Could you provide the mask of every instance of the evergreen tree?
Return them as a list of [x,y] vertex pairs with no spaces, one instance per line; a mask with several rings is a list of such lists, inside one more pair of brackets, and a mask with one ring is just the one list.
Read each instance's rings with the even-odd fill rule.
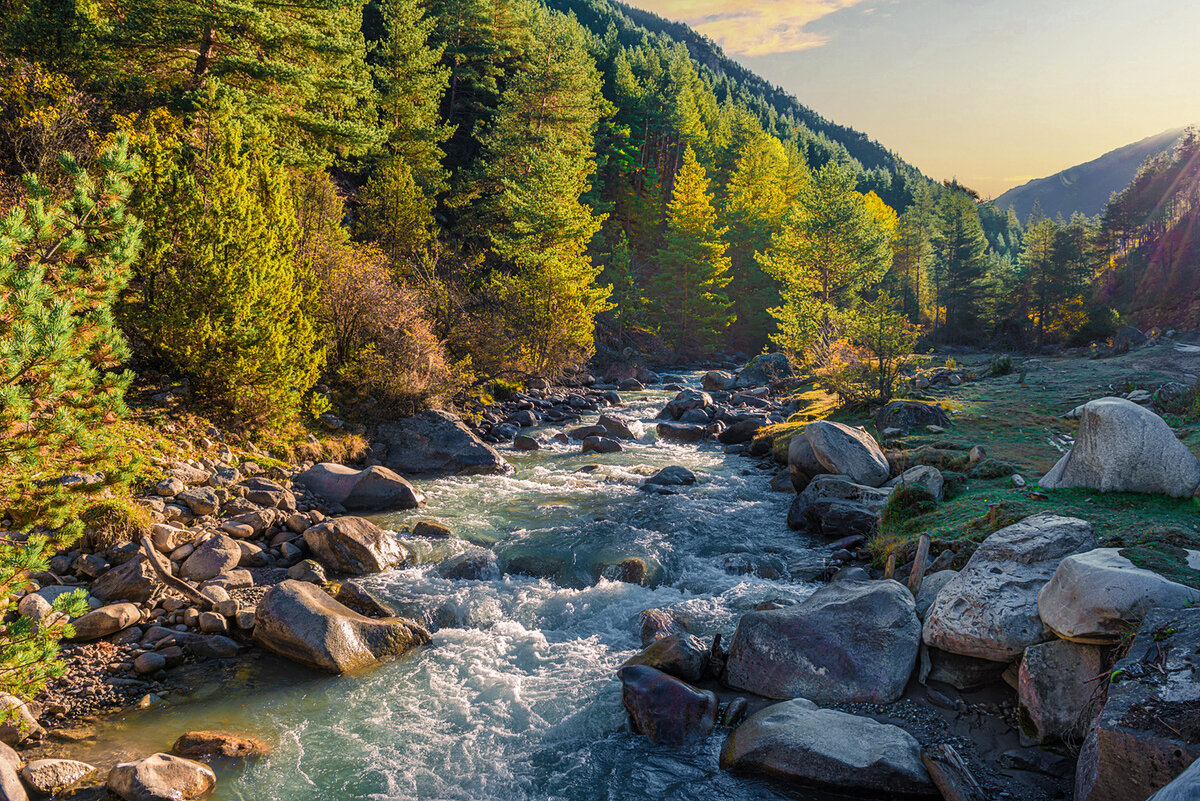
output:
[[[952,189],[942,197],[939,209],[939,218],[933,241],[935,256],[932,265],[932,283],[935,294],[934,311],[934,342],[938,341],[940,330],[944,338],[965,341],[980,334],[980,319],[986,283],[988,245],[981,224],[975,200],[966,192]],[[941,325],[938,319],[939,309],[941,313]]]
[[927,185],[922,184],[919,189],[914,191],[912,204],[899,216],[894,247],[891,285],[899,297],[902,308],[910,321],[919,322],[928,291],[922,282],[927,273],[932,252],[932,240],[934,221],[934,209],[932,196]]
[[360,210],[359,235],[379,244],[394,266],[401,270],[420,261],[425,250],[434,236],[434,223],[430,201],[418,185],[406,160],[398,156],[392,156],[377,167],[359,195]]

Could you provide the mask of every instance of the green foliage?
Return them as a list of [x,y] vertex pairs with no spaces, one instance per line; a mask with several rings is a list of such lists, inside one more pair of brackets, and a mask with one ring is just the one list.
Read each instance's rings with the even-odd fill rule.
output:
[[407,161],[395,156],[387,159],[375,170],[359,195],[360,211],[358,235],[378,243],[396,267],[411,266],[420,263],[434,236],[431,202],[418,185]]
[[1121,548],[1120,554],[1141,568],[1150,570],[1178,583],[1200,590],[1200,572],[1190,566],[1187,552],[1200,549],[1200,534],[1182,529],[1163,526],[1151,526],[1138,533],[1119,537],[1111,546]]
[[245,130],[230,102],[213,94],[196,120],[199,136],[196,141],[163,142],[152,129],[146,147],[147,163],[140,177],[141,194],[139,208],[146,221],[146,254],[139,267],[144,303],[137,320],[150,343],[191,378],[201,396],[248,420],[285,423],[296,419],[304,394],[314,384],[323,365],[323,355],[310,315],[313,304],[308,279],[295,259],[298,230],[289,182],[274,155],[273,142],[266,134]]
[[854,404],[870,403],[887,404],[895,395],[900,371],[911,355],[918,335],[916,327],[902,314],[895,310],[895,301],[884,291],[873,301],[864,303],[848,320],[847,333],[851,341],[865,353],[865,360],[859,365],[857,358],[850,364],[841,368],[836,375],[835,388],[844,401]]
[[933,238],[934,253],[930,281],[934,303],[933,335],[935,340],[971,341],[981,333],[981,318],[986,282],[988,248],[975,200],[965,191],[950,191],[944,195],[938,209],[938,219]]
[[890,533],[911,530],[919,517],[933,511],[937,508],[936,498],[925,486],[917,484],[904,484],[895,488],[881,512],[880,525],[881,531]]
[[113,546],[138,541],[144,536],[149,534],[153,521],[148,511],[140,505],[127,499],[118,497],[102,501],[93,505],[84,511],[80,518],[85,528],[86,545],[92,550],[103,550]]
[[988,369],[988,376],[997,377],[1013,374],[1014,370],[1014,365],[1012,356],[1005,354],[995,357],[990,363]]

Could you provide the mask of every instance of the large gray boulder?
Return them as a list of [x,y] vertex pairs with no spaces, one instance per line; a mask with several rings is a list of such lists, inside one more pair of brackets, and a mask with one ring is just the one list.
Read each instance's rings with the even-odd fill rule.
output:
[[[96,772],[97,768],[90,764],[74,760],[62,759],[39,759],[27,763],[20,771],[21,776],[32,789],[40,796],[53,796],[66,793],[82,781]],[[1,790],[0,797],[10,801]]]
[[799,698],[766,707],[747,719],[730,735],[721,752],[720,764],[723,769],[760,773],[798,785],[881,797],[899,795],[934,796],[936,791],[921,760],[919,743],[901,728],[867,718],[818,707],[808,699]]
[[734,388],[749,388],[769,385],[774,382],[793,377],[795,372],[788,357],[782,353],[774,353],[758,355],[748,363],[738,375],[733,384]]
[[1169,784],[1150,797],[1147,801],[1195,801],[1200,798],[1200,758]]
[[491,447],[478,438],[455,416],[439,410],[427,410],[413,417],[380,426],[376,438],[387,448],[385,466],[401,475],[508,474],[513,468]]
[[179,571],[182,578],[202,582],[212,579],[221,574],[236,568],[242,557],[242,550],[237,541],[223,534],[215,534],[203,542],[182,564]]
[[844,475],[824,474],[815,477],[797,497],[797,503],[804,507],[821,500],[831,500],[836,499],[852,501],[862,504],[874,513],[881,512],[891,495],[892,488],[872,487],[855,482],[849,477]]
[[1027,647],[1021,663],[1018,678],[1019,719],[1023,734],[1039,743],[1058,741],[1080,742],[1099,709],[1095,681],[1105,670],[1104,653],[1098,646],[1083,645],[1062,640],[1055,640]]
[[1175,497],[1191,497],[1200,485],[1200,460],[1180,441],[1162,418],[1148,409],[1123,398],[1109,397],[1089,402],[1083,406],[1076,440],[1073,447],[1038,483],[1044,489],[1089,488],[1107,492],[1132,492],[1165,495]]
[[603,414],[599,416],[598,425],[604,428],[608,433],[609,437],[622,440],[639,440],[645,435],[645,427],[640,421],[634,420],[615,414]]
[[364,518],[351,516],[331,519],[306,529],[302,537],[316,558],[335,572],[354,576],[382,572],[399,564],[407,558],[407,553],[395,537]]
[[900,475],[886,482],[883,487],[890,490],[900,486],[920,486],[926,489],[939,501],[943,499],[944,493],[944,477],[936,467],[924,465],[918,465],[910,468]]
[[645,665],[628,665],[619,669],[618,676],[622,684],[622,699],[636,730],[658,744],[679,745],[696,742],[705,739],[715,727],[718,705],[714,692],[699,690],[653,667]]
[[871,487],[880,487],[890,476],[890,467],[886,457],[878,444],[864,428],[850,426],[826,420],[811,422],[805,429],[805,436],[808,440],[818,461],[828,473],[847,475],[853,482]]
[[148,600],[159,585],[157,576],[143,554],[138,557],[108,570],[93,582],[90,591],[92,595],[104,602],[125,601],[140,603]]
[[300,474],[295,480],[330,503],[340,504],[349,511],[378,511],[396,509],[415,509],[425,501],[423,494],[404,478],[388,468],[377,465],[358,470],[340,464],[327,462],[318,464]]
[[792,438],[789,442],[787,454],[788,464],[788,471],[794,487],[798,492],[803,491],[814,477],[827,472],[826,468],[819,461],[808,439],[802,432]]
[[937,406],[917,401],[905,400],[897,400],[889,403],[877,411],[874,418],[876,430],[883,432],[893,428],[905,432],[923,428],[928,425],[935,425],[945,429],[951,427],[951,422],[944,410]]
[[923,636],[926,644],[947,652],[1000,662],[1012,661],[1020,657],[1026,647],[1048,640],[1053,636],[1038,616],[1038,594],[1065,557],[1095,548],[1096,540],[1092,526],[1083,520],[1044,513],[1026,518],[991,535],[981,544],[963,569],[942,588],[925,616]]
[[[1179,608],[1200,602],[1200,592],[1135,565],[1115,548],[1101,548],[1064,558],[1051,578],[1038,595],[1038,611],[1043,622],[1059,637],[1083,643],[1115,644],[1137,626],[1150,610],[1157,608]],[[1190,552],[1199,560],[1200,552]]]
[[119,764],[112,768],[107,779],[107,789],[113,794],[126,801],[192,801],[209,797],[215,791],[216,777],[212,769],[202,763],[164,753],[157,753],[141,759]]
[[697,683],[704,678],[709,662],[709,648],[699,639],[689,634],[681,632],[657,639],[625,662],[624,665],[648,665],[687,682]]
[[75,631],[74,640],[83,642],[98,639],[115,633],[141,621],[141,609],[135,604],[126,602],[104,606],[83,615],[73,621],[72,625]]
[[824,704],[860,702],[888,703],[897,699],[903,692],[917,659],[921,630],[911,593],[896,581],[846,580],[825,585],[796,606],[746,613],[740,620],[730,644],[723,681],[729,686],[772,698],[802,697]]
[[382,660],[400,656],[430,640],[429,632],[405,618],[371,619],[357,613],[336,601],[315,585],[287,580],[268,589],[255,610],[254,640],[269,650],[304,665],[333,673],[344,673],[372,665]]

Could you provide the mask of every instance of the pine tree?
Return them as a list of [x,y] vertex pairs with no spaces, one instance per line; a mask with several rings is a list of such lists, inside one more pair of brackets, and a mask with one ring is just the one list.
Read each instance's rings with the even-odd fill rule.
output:
[[[986,280],[988,247],[974,199],[968,193],[952,189],[943,196],[939,210],[939,224],[934,236],[933,284],[936,293],[934,329],[934,342],[938,341],[939,331],[961,342],[979,334],[980,318]],[[937,312],[940,307],[942,314],[942,326],[938,325]]]
[[912,204],[899,216],[894,247],[891,284],[899,297],[903,309],[909,320],[915,323],[920,321],[928,292],[923,282],[933,253],[932,240],[934,221],[933,199],[927,185],[922,184],[914,193]]
[[377,167],[359,195],[360,211],[358,235],[378,243],[395,267],[402,270],[420,262],[425,250],[435,234],[430,200],[418,185],[406,159],[393,155]]
[[676,176],[674,192],[668,207],[668,218],[662,246],[657,255],[657,270],[647,292],[651,302],[651,319],[661,336],[680,353],[699,354],[717,345],[736,318],[725,290],[731,281],[730,260],[726,255],[725,229],[719,227],[705,170],[698,162],[692,149],[688,147],[684,152],[682,165]]

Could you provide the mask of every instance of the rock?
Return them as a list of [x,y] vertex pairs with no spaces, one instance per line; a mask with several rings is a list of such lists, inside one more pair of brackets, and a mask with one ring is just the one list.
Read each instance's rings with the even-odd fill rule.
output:
[[624,392],[633,392],[644,391],[645,387],[643,383],[634,378],[629,378],[620,381],[617,387],[618,390]]
[[726,391],[732,388],[735,381],[735,377],[732,373],[725,371],[709,371],[702,377],[702,386],[705,391],[712,392]]
[[583,440],[582,447],[582,453],[588,453],[592,452],[600,454],[609,454],[619,452],[623,450],[622,445],[617,440],[606,437],[598,437],[592,436]]
[[294,494],[277,482],[261,477],[254,477],[243,480],[238,486],[245,492],[245,499],[251,503],[259,506],[282,510],[286,513],[296,512],[296,502]]
[[893,488],[902,485],[914,485],[923,486],[940,502],[944,496],[944,479],[940,471],[935,467],[923,465],[917,465],[907,470],[899,476],[888,481],[883,486],[887,488]]
[[0,743],[0,801],[28,801],[28,795],[19,775],[18,771],[22,764],[20,756],[8,745]]
[[777,609],[750,612],[742,616],[730,644],[723,682],[729,686],[772,698],[804,697],[818,703],[891,703],[901,695],[917,660],[921,629],[910,592],[898,582],[848,579],[823,586],[798,605]]
[[1077,742],[1082,740],[1091,722],[1099,711],[1099,701],[1094,680],[1106,671],[1102,650],[1096,646],[1075,644],[1060,639],[1027,647],[1020,666],[1018,683],[1019,721],[1023,734],[1039,744],[1056,741]]
[[492,448],[477,437],[456,417],[443,411],[427,410],[413,417],[379,426],[377,437],[388,448],[385,464],[388,468],[403,475],[505,474],[513,471],[511,466]]
[[400,656],[430,640],[428,632],[410,621],[399,619],[374,620],[359,614],[339,603],[315,586],[289,579],[269,589],[257,606],[255,614],[254,640],[267,649],[301,664],[334,673],[343,673],[372,665],[383,659]]
[[[1116,548],[1101,548],[1064,558],[1051,578],[1038,595],[1038,608],[1041,619],[1057,636],[1080,643],[1115,644],[1136,627],[1152,608],[1179,608],[1200,603],[1200,591],[1169,580],[1149,570],[1137,567]],[[1192,551],[1196,558],[1200,558],[1200,552]]]
[[1121,352],[1127,351],[1132,347],[1136,347],[1144,344],[1148,341],[1148,337],[1136,327],[1130,326],[1126,326],[1116,333],[1113,337],[1113,346],[1116,351]]
[[155,549],[164,554],[169,554],[196,538],[196,532],[164,523],[154,524],[151,530],[151,540]]
[[517,450],[530,451],[535,451],[543,449],[540,443],[535,437],[521,434],[514,437],[513,444]]
[[1191,497],[1200,485],[1200,460],[1179,440],[1163,419],[1150,410],[1124,399],[1110,397],[1088,402],[1083,407],[1074,447],[1038,482],[1043,489],[1087,487],[1105,492],[1135,492],[1184,498]]
[[178,494],[175,501],[183,503],[197,516],[214,515],[220,506],[220,500],[216,492],[208,487],[194,487]]
[[138,656],[133,663],[135,671],[140,674],[151,674],[163,669],[167,666],[167,658],[163,655],[157,652],[148,652]]
[[201,763],[163,753],[158,753],[141,759],[116,765],[110,772],[106,785],[109,791],[125,801],[188,801],[207,798],[215,791],[216,777],[212,770]]
[[195,550],[182,564],[179,573],[182,578],[202,582],[236,568],[241,560],[242,552],[237,542],[231,538],[222,534],[215,534],[198,546]]
[[341,584],[334,599],[354,611],[367,617],[376,618],[390,618],[396,616],[395,612],[366,589],[354,581],[346,581]]
[[951,422],[944,410],[937,406],[917,401],[897,400],[889,403],[877,411],[874,418],[876,429],[880,431],[891,428],[896,429],[904,433],[930,425],[935,425],[944,429],[951,427]]
[[750,361],[738,375],[734,382],[734,388],[745,388],[767,386],[777,381],[793,377],[795,372],[788,357],[784,353],[761,354]]
[[47,796],[65,793],[73,788],[86,778],[94,774],[98,768],[85,762],[63,759],[39,759],[30,762],[21,769],[20,775],[38,795]]
[[647,665],[689,683],[700,682],[705,676],[709,660],[709,648],[697,638],[687,633],[676,633],[655,640],[640,652],[627,660],[623,665]]
[[754,439],[758,432],[766,423],[765,419],[746,419],[734,423],[718,434],[717,438],[720,443],[730,445],[749,443]]
[[1154,610],[1147,615],[1126,656],[1114,665],[1103,709],[1090,728],[1079,757],[1075,787],[1075,801],[1126,801],[1145,798],[1167,785],[1200,758],[1200,726],[1196,711],[1200,706],[1200,663],[1195,655],[1200,651],[1200,607],[1178,610]]
[[644,426],[640,421],[630,420],[619,415],[609,414],[601,414],[597,423],[605,429],[609,436],[616,439],[631,440],[639,440],[644,436],[645,432]]
[[186,486],[184,482],[178,478],[174,477],[167,477],[158,482],[155,487],[155,492],[161,497],[173,497],[185,490]]
[[808,439],[802,432],[792,438],[789,442],[787,454],[788,464],[788,470],[795,488],[798,492],[803,491],[814,477],[827,472],[825,467],[820,463]]
[[288,568],[287,574],[288,578],[299,581],[321,585],[327,580],[323,566],[317,561],[310,559],[305,559]]
[[694,409],[705,409],[713,405],[713,398],[708,393],[689,389],[685,389],[677,394],[664,408],[663,415],[671,419],[678,420],[687,412]]
[[437,566],[436,572],[444,578],[455,580],[478,580],[486,578],[499,578],[499,570],[494,554],[491,550],[483,548],[473,548],[465,552],[449,558]]
[[1000,682],[1009,664],[952,653],[926,646],[922,649],[920,678],[922,682],[933,681],[944,683],[963,691],[977,690]]
[[692,471],[683,466],[674,465],[663,468],[645,480],[644,484],[660,486],[676,486],[691,485],[696,483],[696,476]]
[[211,634],[224,634],[228,632],[228,623],[225,617],[217,612],[202,612],[199,616],[198,624],[201,631]]
[[1000,662],[1014,661],[1028,646],[1048,640],[1052,635],[1038,616],[1037,595],[1066,556],[1095,548],[1096,541],[1092,526],[1083,520],[1044,513],[1026,518],[991,535],[981,544],[963,569],[943,587],[925,616],[923,638],[928,645],[953,653]]
[[377,465],[358,470],[339,464],[326,462],[315,465],[297,476],[296,481],[302,484],[312,492],[331,503],[340,504],[350,511],[379,511],[395,509],[407,510],[416,508],[424,502],[424,496],[412,484],[388,468]]
[[809,505],[820,500],[837,499],[853,501],[861,504],[876,514],[881,512],[891,495],[892,490],[888,488],[876,488],[854,483],[849,477],[842,475],[823,474],[813,478],[799,495],[795,503],[799,505],[801,512]]
[[701,691],[646,664],[621,667],[617,672],[622,684],[622,698],[635,729],[656,743],[667,745],[682,745],[706,739],[715,726],[718,707],[717,697],[710,691]]
[[731,734],[721,751],[720,766],[724,769],[758,773],[796,785],[862,794],[936,795],[936,791],[921,761],[919,743],[902,728],[846,713],[820,708],[809,700],[798,698],[766,707],[750,717]]
[[84,642],[94,640],[112,634],[141,621],[141,611],[137,605],[127,602],[104,606],[81,616],[72,622],[75,632],[74,640]]
[[40,739],[46,732],[38,722],[29,704],[8,693],[0,692],[0,743],[11,746],[20,744],[29,739]]
[[702,441],[706,435],[705,429],[702,425],[683,423],[661,422],[655,427],[659,438],[665,441],[683,443],[694,443]]
[[917,616],[923,621],[929,608],[942,588],[957,575],[957,571],[947,569],[926,574],[915,600]]
[[180,736],[172,747],[172,753],[181,757],[197,760],[208,760],[213,758],[242,760],[258,758],[270,754],[271,748],[264,741],[224,731],[205,730],[188,732]]
[[644,647],[659,639],[678,633],[687,632],[686,622],[678,617],[671,609],[648,609],[639,613],[641,641]]
[[443,539],[451,537],[452,533],[448,527],[435,521],[421,520],[414,525],[411,532],[413,536],[420,537]]
[[1150,797],[1147,801],[1196,801],[1200,796],[1200,759],[1198,759],[1173,781]]
[[833,538],[857,535],[868,535],[874,532],[879,522],[879,516],[863,504],[856,501],[837,499],[820,499],[808,505],[804,509],[805,528],[826,537]]
[[120,600],[141,603],[149,599],[159,584],[156,576],[143,555],[109,570],[93,582],[90,591],[92,595],[106,603]]
[[37,593],[31,592],[22,597],[18,605],[18,613],[29,618],[35,622],[41,622],[54,612],[53,608],[50,602]]
[[348,575],[359,575],[382,572],[402,563],[408,556],[406,551],[396,538],[365,519],[358,517],[342,517],[328,520],[304,531],[304,540],[317,559],[336,572]]
[[878,444],[862,427],[852,427],[826,420],[811,422],[805,429],[805,434],[819,462],[828,473],[846,475],[854,482],[871,487],[879,487],[889,478],[890,466]]

